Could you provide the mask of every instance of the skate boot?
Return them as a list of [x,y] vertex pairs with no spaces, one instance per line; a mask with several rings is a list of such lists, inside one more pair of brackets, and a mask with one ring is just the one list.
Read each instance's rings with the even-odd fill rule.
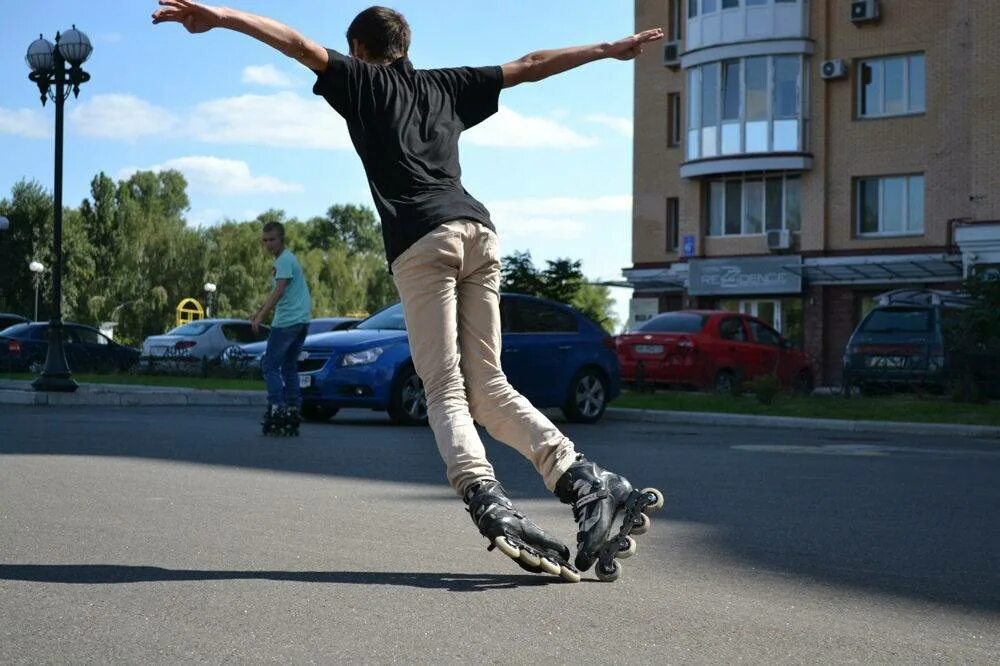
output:
[[276,404],[269,404],[261,420],[262,434],[275,437],[282,436],[286,427],[286,418],[285,413],[286,411],[284,407]]
[[298,406],[288,406],[285,411],[286,432],[287,436],[298,437],[300,433],[299,429],[301,421],[301,415]]
[[466,490],[464,498],[474,522],[483,536],[490,540],[487,550],[491,551],[496,548],[516,562],[522,568],[533,573],[547,573],[559,576],[570,582],[579,582],[580,574],[569,562],[569,548],[546,533],[515,507],[498,481],[484,481],[473,485]]
[[[663,507],[663,495],[652,487],[637,492],[625,477],[607,471],[580,456],[557,482],[555,492],[561,502],[572,505],[574,517],[578,524],[576,566],[581,571],[585,571],[597,562],[595,573],[600,580],[608,582],[617,580],[622,568],[615,558],[628,558],[636,552],[636,542],[629,534],[641,535],[647,531],[651,523],[646,513]],[[619,519],[621,519],[620,528],[613,532]]]

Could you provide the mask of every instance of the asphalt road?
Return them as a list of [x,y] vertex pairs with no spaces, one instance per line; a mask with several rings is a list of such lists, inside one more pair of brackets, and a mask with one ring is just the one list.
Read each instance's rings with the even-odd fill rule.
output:
[[[696,427],[616,422],[564,428],[587,456],[630,477],[637,486],[658,486],[668,499],[617,583],[564,584],[550,577],[527,575],[486,545],[447,486],[429,429],[391,427],[382,414],[348,410],[329,425],[307,425],[298,441],[258,437],[256,409],[3,407],[0,413],[0,663],[228,662],[747,663],[998,663],[1000,657],[1000,441]],[[572,543],[575,530],[569,510],[547,493],[530,466],[513,451],[487,440],[498,475],[514,498],[536,521]]]

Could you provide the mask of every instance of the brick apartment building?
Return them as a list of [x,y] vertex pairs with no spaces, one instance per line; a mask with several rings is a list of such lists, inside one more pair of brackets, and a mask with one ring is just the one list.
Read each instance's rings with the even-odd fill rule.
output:
[[837,384],[846,338],[880,292],[903,287],[954,288],[972,264],[1000,264],[1000,0],[635,0],[636,30],[662,26],[668,36],[663,48],[650,49],[636,61],[632,266],[623,271],[633,290],[631,325],[662,311],[691,307],[743,310],[768,321],[817,359],[820,382]]

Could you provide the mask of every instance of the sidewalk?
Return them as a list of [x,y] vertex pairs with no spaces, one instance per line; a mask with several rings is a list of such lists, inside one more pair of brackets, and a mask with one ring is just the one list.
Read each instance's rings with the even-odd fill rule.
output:
[[[50,393],[34,391],[28,380],[0,380],[0,404],[21,405],[162,406],[266,406],[266,398],[263,391],[193,389],[187,388],[83,383],[75,393]],[[974,425],[828,419],[745,415],[739,414],[608,408],[604,418],[614,421],[668,423],[730,427],[752,427],[850,432],[888,433],[972,437],[1000,439],[1000,427]]]

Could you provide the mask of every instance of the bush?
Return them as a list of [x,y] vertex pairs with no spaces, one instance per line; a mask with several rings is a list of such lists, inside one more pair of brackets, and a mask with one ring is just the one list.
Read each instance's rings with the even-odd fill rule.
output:
[[780,390],[780,385],[777,376],[773,374],[759,376],[747,383],[747,387],[756,397],[759,402],[764,405],[771,405]]

